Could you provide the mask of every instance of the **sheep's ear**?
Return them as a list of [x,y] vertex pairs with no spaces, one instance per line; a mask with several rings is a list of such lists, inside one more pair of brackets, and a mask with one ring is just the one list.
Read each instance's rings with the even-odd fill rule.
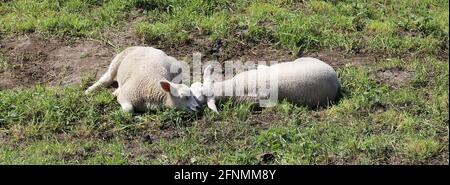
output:
[[213,111],[217,113],[218,113],[217,108],[215,104],[215,102],[214,98],[212,98],[207,101],[207,106]]
[[169,92],[170,94],[171,90],[171,86],[170,82],[163,80],[159,82],[162,88],[165,92]]
[[212,84],[213,82],[212,73],[213,75],[214,69],[211,65],[209,65],[205,68],[203,76],[204,84],[207,85],[207,86]]

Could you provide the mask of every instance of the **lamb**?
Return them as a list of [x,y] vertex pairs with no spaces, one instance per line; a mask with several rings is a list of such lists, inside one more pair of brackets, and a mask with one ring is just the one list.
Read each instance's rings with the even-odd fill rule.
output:
[[[110,85],[116,80],[118,83],[118,87],[113,93],[120,105],[123,111],[130,112],[142,112],[157,109],[163,107],[178,108],[196,112],[200,105],[196,101],[187,85],[169,82],[180,74],[179,70],[182,66],[182,63],[174,58],[167,55],[161,50],[150,47],[133,46],[126,49],[116,56],[111,63],[106,73],[94,84],[85,91],[86,95],[100,88]],[[173,73],[170,71],[177,71]]]
[[212,110],[217,112],[216,103],[222,101],[228,97],[224,95],[224,89],[234,89],[234,94],[238,85],[243,86],[245,94],[238,96],[233,95],[232,100],[237,101],[261,99],[267,97],[267,92],[249,93],[250,92],[256,92],[257,88],[263,87],[255,85],[256,81],[261,80],[262,84],[268,84],[270,79],[268,77],[262,78],[257,75],[270,76],[266,74],[276,75],[277,79],[277,101],[282,100],[286,100],[291,103],[299,105],[305,105],[311,107],[316,107],[325,105],[330,102],[336,100],[341,87],[339,80],[335,71],[332,67],[319,59],[308,57],[304,57],[291,62],[286,62],[268,66],[260,66],[256,69],[251,70],[238,74],[232,78],[224,81],[216,82],[212,76],[213,70],[212,66],[207,66],[204,72],[204,83],[198,82],[193,83],[190,88],[199,104],[206,104]]

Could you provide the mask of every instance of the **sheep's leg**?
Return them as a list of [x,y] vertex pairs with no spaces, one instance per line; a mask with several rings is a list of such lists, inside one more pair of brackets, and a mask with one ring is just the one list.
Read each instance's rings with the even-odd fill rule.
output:
[[87,94],[96,90],[102,87],[105,87],[112,84],[114,81],[114,77],[110,72],[110,70],[108,70],[98,81],[88,88],[85,92]]
[[119,95],[117,99],[119,104],[120,104],[123,111],[126,112],[132,113],[134,112],[134,108],[130,101],[124,97],[122,96],[124,95]]
[[111,85],[114,81],[116,77],[119,66],[122,60],[124,60],[125,56],[127,55],[128,49],[126,49],[120,53],[114,58],[109,67],[107,72],[94,84],[88,88],[85,92],[85,94],[89,94],[89,93],[94,91],[98,89],[98,88],[105,87]]
[[120,88],[117,88],[112,94],[117,97],[119,94]]

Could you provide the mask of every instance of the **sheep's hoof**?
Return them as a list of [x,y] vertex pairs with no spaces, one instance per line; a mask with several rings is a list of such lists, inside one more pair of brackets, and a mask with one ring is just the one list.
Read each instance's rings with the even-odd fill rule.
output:
[[91,93],[91,89],[90,91],[89,89],[84,92],[85,95],[89,95]]
[[119,93],[119,89],[116,89],[112,94],[117,97]]

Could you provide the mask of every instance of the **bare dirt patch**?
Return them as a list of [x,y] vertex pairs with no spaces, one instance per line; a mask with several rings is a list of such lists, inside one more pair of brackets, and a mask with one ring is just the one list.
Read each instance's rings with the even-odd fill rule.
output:
[[319,51],[315,52],[310,52],[303,55],[301,56],[304,57],[312,57],[317,58],[336,68],[339,68],[344,66],[347,64],[358,66],[378,61],[380,57],[378,55],[374,54],[368,54],[362,53],[354,54],[336,51]]
[[250,61],[257,62],[262,61],[268,64],[273,61],[280,62],[286,62],[294,60],[301,57],[314,57],[321,60],[335,68],[339,68],[343,67],[347,64],[359,66],[378,61],[381,57],[379,55],[373,54],[360,53],[356,54],[339,51],[312,51],[296,55],[286,49],[281,49],[269,43],[262,42],[257,44],[251,43],[246,43],[239,41],[229,41],[220,39],[213,41],[203,37],[198,37],[186,43],[175,45],[166,45],[158,43],[148,43],[146,44],[161,49],[171,56],[175,56],[177,59],[186,61],[188,63],[192,61],[193,53],[198,52],[202,54],[201,62],[217,61],[223,65],[227,61],[238,61],[245,62]]
[[250,61],[267,61],[265,62],[274,61],[289,61],[295,58],[288,50],[281,50],[272,46],[268,43],[260,43],[256,44],[250,43],[245,43],[241,41],[232,41],[223,39],[211,40],[205,36],[197,36],[184,43],[170,44],[158,43],[160,42],[145,43],[147,45],[162,49],[164,51],[169,55],[174,56],[178,59],[190,62],[194,53],[199,52],[202,56],[202,62],[207,62],[213,60],[223,64],[226,61],[237,61],[239,60],[243,62]]
[[403,70],[399,68],[393,68],[391,69],[386,69],[378,71],[376,73],[377,80],[381,83],[387,84],[392,88],[396,88],[404,86],[408,84],[411,80],[413,76],[413,73],[408,71]]
[[143,145],[139,143],[139,141],[126,140],[124,141],[125,147],[125,155],[127,156],[129,165],[130,164],[138,164],[144,160],[146,161],[155,159],[163,154],[162,153],[162,152],[157,149],[151,148],[143,147]]
[[205,35],[195,35],[185,43],[169,44],[157,41],[148,43],[134,33],[136,22],[142,21],[142,17],[134,16],[129,21],[126,26],[105,30],[101,40],[87,39],[74,39],[48,38],[36,34],[19,36],[0,40],[0,52],[10,65],[6,70],[0,71],[0,89],[7,89],[33,86],[39,84],[50,86],[65,86],[80,83],[83,77],[93,74],[98,79],[107,69],[110,62],[118,51],[127,47],[140,45],[145,46],[150,46],[161,49],[170,55],[190,63],[194,52],[202,53],[202,62],[214,60],[223,63],[230,60],[234,61],[239,60],[243,62],[250,61],[263,61],[268,62],[273,61],[282,62],[295,60],[296,58],[309,56],[318,58],[338,69],[346,64],[359,65],[376,61],[377,55],[359,54],[352,54],[336,51],[321,51],[304,53],[299,56],[292,53],[288,50],[282,49],[272,46],[273,44],[261,42],[257,43],[234,40],[230,41],[221,39],[211,40]]
[[38,35],[31,35],[29,36],[21,36],[1,41],[0,50],[3,54],[8,62],[11,66],[0,74],[0,85],[1,89],[31,86],[37,84],[43,84],[51,86],[63,86],[81,82],[83,75],[101,70],[105,70],[113,56],[114,50],[98,42],[89,40],[78,40],[68,41],[60,39],[50,38],[44,38]]

